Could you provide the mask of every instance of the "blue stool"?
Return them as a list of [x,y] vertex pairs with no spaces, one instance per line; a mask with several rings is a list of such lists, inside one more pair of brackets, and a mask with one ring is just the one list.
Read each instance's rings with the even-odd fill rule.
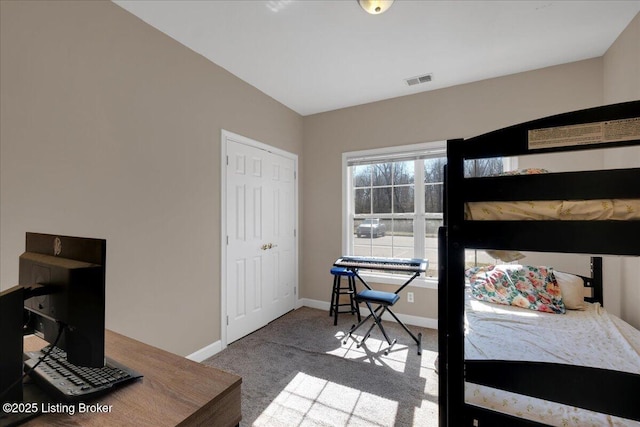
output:
[[[370,335],[373,328],[377,325],[389,345],[383,353],[388,354],[392,346],[396,343],[396,339],[391,340],[387,334],[382,324],[382,315],[387,311],[396,319],[403,328],[413,336],[410,332],[388,307],[392,306],[401,298],[396,293],[379,291],[366,289],[354,296],[357,303],[365,303],[370,313],[364,320],[359,322],[357,325],[353,325],[343,343],[346,344],[347,338],[353,336],[351,335],[371,317],[374,321],[360,342],[356,341],[358,349],[362,345]],[[418,346],[418,354],[421,354],[420,345],[420,341],[416,339]],[[372,304],[376,304],[377,308],[373,308]]]
[[[330,316],[334,316],[334,325],[337,325],[338,313],[346,313],[357,314],[358,320],[360,323],[361,318],[358,305],[357,304],[354,297],[356,291],[355,282],[355,273],[348,269],[340,267],[331,267],[331,273],[334,277],[333,284],[332,296],[329,314]],[[348,295],[349,299],[349,303],[340,303],[340,295]],[[341,287],[341,277],[347,277],[347,287]],[[340,311],[340,307],[344,306],[349,306],[347,310]]]

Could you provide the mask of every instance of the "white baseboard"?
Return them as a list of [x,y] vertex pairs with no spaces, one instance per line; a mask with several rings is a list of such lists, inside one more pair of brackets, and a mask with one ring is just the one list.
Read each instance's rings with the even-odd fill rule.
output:
[[[405,324],[433,329],[437,329],[438,320],[430,318],[396,313],[399,319]],[[222,350],[222,343],[220,340],[190,354],[186,358],[197,362],[201,362],[216,354]],[[296,300],[295,308],[308,307],[328,311],[330,307],[330,303],[326,301],[315,300],[306,298]],[[383,320],[395,321],[392,316],[387,313],[383,316]]]
[[212,356],[216,354],[222,350],[222,342],[219,340],[197,351],[186,356],[186,358],[196,362],[201,362]]
[[[438,321],[437,319],[423,317],[396,313],[399,319],[405,324],[433,329],[437,329]],[[327,301],[322,301],[304,298],[298,301],[302,301],[302,306],[329,311],[330,303]],[[387,313],[383,314],[383,320],[395,321],[392,316]],[[364,315],[364,310],[360,312]]]
[[303,306],[328,311],[330,307],[330,303],[327,301],[314,300],[312,299],[305,298],[298,301],[302,301],[301,302],[300,306]]

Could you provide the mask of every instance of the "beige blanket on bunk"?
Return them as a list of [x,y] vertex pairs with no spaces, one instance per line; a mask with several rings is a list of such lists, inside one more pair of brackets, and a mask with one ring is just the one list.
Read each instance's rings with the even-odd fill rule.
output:
[[466,207],[465,217],[469,220],[627,220],[640,219],[640,199],[604,199],[602,200],[571,200],[539,201],[491,202],[469,202]]

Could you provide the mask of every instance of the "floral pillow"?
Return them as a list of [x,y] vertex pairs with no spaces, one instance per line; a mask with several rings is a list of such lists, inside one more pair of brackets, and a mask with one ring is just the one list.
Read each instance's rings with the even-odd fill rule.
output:
[[550,268],[511,264],[507,265],[493,265],[486,267],[474,267],[467,270],[465,275],[469,278],[473,297],[479,300],[495,303],[515,306],[545,312],[562,314],[566,312],[560,289]]

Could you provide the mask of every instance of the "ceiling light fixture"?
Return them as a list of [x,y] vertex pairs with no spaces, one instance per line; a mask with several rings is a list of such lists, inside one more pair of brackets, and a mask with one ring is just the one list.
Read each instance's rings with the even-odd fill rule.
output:
[[380,14],[384,12],[392,6],[394,0],[358,0],[359,5],[367,12],[375,15]]

